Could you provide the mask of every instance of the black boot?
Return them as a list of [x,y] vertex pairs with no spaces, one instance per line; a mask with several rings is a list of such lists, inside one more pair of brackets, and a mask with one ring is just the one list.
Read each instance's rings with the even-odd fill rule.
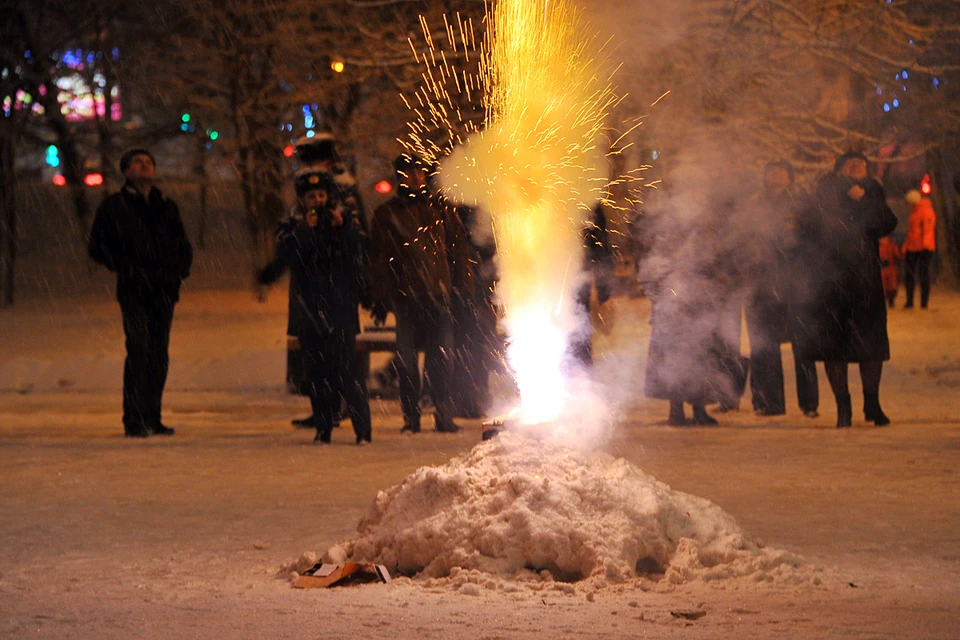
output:
[[685,426],[687,423],[682,402],[672,401],[671,400],[667,424],[671,426]]
[[318,429],[312,444],[317,445],[327,445],[331,443],[331,432],[328,430],[324,430]]
[[150,434],[153,435],[163,435],[167,436],[174,435],[175,429],[166,426],[161,423],[157,423],[147,427]]
[[842,396],[836,396],[837,410],[837,428],[848,428],[852,426],[852,409],[851,398],[849,394],[846,394]]
[[316,419],[314,415],[310,415],[310,416],[306,418],[296,419],[292,420],[292,425],[296,428],[312,429],[316,427]]
[[707,413],[704,405],[693,405],[693,414],[692,421],[695,425],[702,426],[716,426],[720,423]]
[[878,394],[864,394],[864,415],[866,420],[872,422],[877,426],[886,426],[890,424],[890,420],[884,413],[879,402]]
[[124,431],[125,437],[132,438],[146,438],[151,434],[149,430],[145,425],[135,424],[133,425],[124,425]]

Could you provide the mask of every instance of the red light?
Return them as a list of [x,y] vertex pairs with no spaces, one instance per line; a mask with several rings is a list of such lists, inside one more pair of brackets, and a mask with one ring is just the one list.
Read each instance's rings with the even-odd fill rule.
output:
[[88,186],[94,187],[102,185],[104,181],[103,176],[99,173],[93,173],[87,174],[84,178],[84,183]]
[[54,185],[61,187],[66,185],[66,178],[61,174],[55,174],[52,180]]
[[283,152],[284,156],[288,158],[292,157],[295,153],[296,149],[293,145],[288,145],[284,148]]
[[930,182],[930,178],[929,174],[926,174],[923,179],[920,188],[921,192],[925,195],[929,195],[932,191],[932,187]]
[[393,188],[391,183],[386,180],[382,180],[375,185],[375,189],[378,193],[386,195],[390,193]]

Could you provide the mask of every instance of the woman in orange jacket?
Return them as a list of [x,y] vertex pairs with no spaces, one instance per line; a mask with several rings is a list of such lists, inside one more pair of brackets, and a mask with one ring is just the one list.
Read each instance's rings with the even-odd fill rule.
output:
[[907,298],[905,308],[913,308],[914,290],[918,279],[920,284],[921,308],[927,308],[930,294],[930,270],[933,254],[936,248],[935,234],[936,216],[931,201],[916,190],[910,190],[905,197],[912,208],[908,223],[908,232],[902,249],[905,257],[904,281]]

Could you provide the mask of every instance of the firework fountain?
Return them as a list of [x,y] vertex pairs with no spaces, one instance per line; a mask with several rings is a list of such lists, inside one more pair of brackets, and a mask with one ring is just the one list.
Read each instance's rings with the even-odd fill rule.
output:
[[[408,150],[443,165],[440,176],[446,197],[477,206],[490,217],[499,251],[501,279],[498,289],[511,342],[507,355],[522,397],[514,428],[439,467],[423,467],[377,497],[358,527],[359,537],[342,541],[327,551],[325,562],[341,563],[351,559],[384,564],[394,573],[442,579],[465,593],[479,594],[478,584],[500,589],[487,575],[510,576],[535,591],[554,580],[586,580],[596,588],[644,576],[670,587],[699,577],[768,580],[783,576],[794,584],[809,578],[783,569],[800,564],[791,554],[762,548],[741,531],[733,518],[707,500],[674,491],[628,463],[595,450],[610,413],[565,361],[571,336],[583,322],[576,315],[573,293],[581,286],[582,233],[587,211],[606,197],[604,122],[616,99],[580,35],[585,31],[576,14],[559,0],[500,0],[489,16],[479,76],[457,75],[433,46],[425,57],[424,89],[415,97]],[[462,92],[483,91],[486,109],[484,125],[471,128],[447,88]],[[471,43],[471,31],[458,21],[455,28],[448,25],[448,41],[459,31],[461,45]],[[445,128],[451,135],[446,149],[430,139],[427,133]]]
[[[425,65],[424,87],[408,105],[417,114],[407,146],[411,151],[441,162],[440,183],[448,199],[476,206],[491,222],[498,251],[500,279],[497,292],[505,311],[504,324],[509,335],[508,360],[520,391],[520,406],[514,417],[520,424],[561,424],[577,413],[588,386],[565,361],[571,336],[582,326],[573,295],[582,283],[582,234],[587,214],[595,203],[607,199],[609,179],[606,157],[605,121],[617,99],[595,56],[592,39],[584,39],[585,27],[576,11],[564,0],[499,0],[488,14],[487,37],[480,50],[479,75],[471,76],[452,71],[444,55],[436,55],[426,25],[424,31],[431,52],[420,60]],[[483,92],[485,118],[482,127],[465,126],[451,93]],[[456,29],[448,24],[448,41],[460,43],[469,58],[473,29],[458,20]],[[425,130],[446,127],[452,134],[446,150],[426,141]]]

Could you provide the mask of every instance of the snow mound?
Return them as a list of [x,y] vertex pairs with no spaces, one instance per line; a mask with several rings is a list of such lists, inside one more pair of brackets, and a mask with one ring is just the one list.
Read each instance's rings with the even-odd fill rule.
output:
[[533,576],[569,583],[587,579],[598,586],[621,583],[642,576],[668,584],[749,576],[756,581],[771,581],[800,563],[798,556],[764,548],[745,535],[732,517],[710,501],[671,489],[626,461],[603,453],[578,451],[550,441],[536,441],[506,431],[442,466],[420,468],[401,484],[379,494],[358,527],[359,537],[338,543],[327,552],[326,561],[341,562],[350,559],[384,564],[399,574],[436,578],[483,574],[527,580]]

